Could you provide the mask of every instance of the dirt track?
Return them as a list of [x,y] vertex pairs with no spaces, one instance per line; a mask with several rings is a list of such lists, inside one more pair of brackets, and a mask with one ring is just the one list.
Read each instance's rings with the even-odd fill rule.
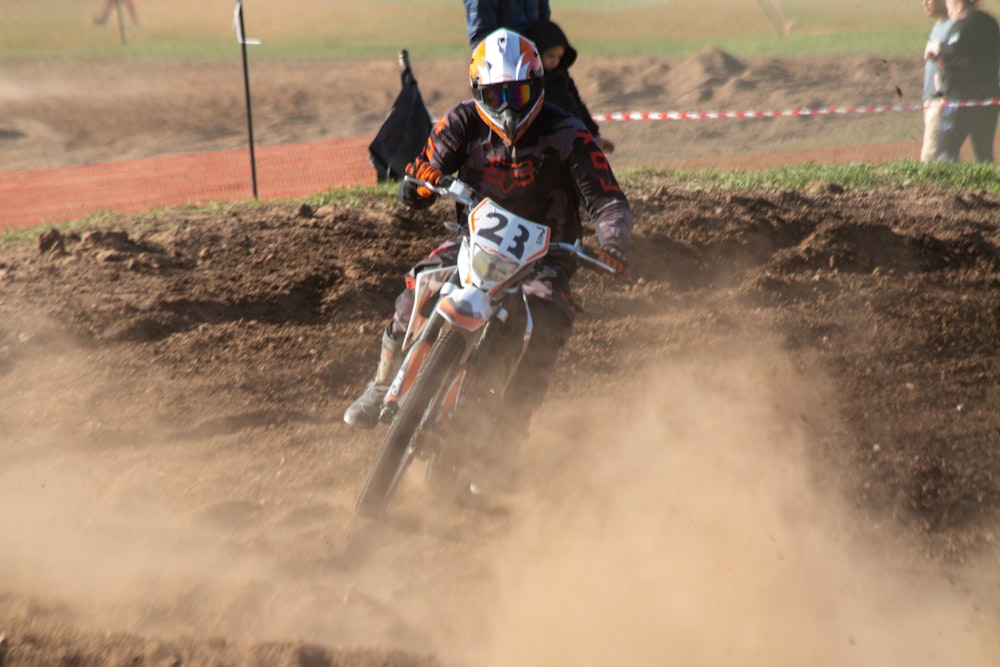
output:
[[113,219],[103,228],[47,236],[44,245],[0,247],[0,509],[0,624],[2,665],[351,665],[486,664],[996,665],[1000,658],[998,557],[1000,310],[1000,197],[978,193],[907,189],[852,193],[820,182],[801,192],[757,191],[714,193],[664,179],[629,188],[639,222],[632,284],[584,276],[575,289],[584,311],[523,458],[523,491],[496,513],[436,505],[414,477],[387,526],[357,523],[350,512],[378,436],[348,431],[339,416],[372,371],[378,332],[409,264],[435,242],[446,205],[417,215],[386,201],[361,210],[238,205],[221,212],[181,211]]

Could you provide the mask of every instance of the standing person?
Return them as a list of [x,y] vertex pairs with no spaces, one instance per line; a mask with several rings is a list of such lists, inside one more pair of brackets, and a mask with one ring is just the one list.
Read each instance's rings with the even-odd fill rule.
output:
[[941,71],[941,92],[948,103],[943,110],[940,127],[938,160],[959,160],[960,148],[968,137],[971,142],[975,159],[979,162],[994,162],[993,146],[1000,106],[953,106],[952,103],[997,99],[1000,95],[998,72],[1000,68],[1000,27],[994,17],[978,8],[981,0],[946,0],[948,14],[952,24],[944,42],[936,49],[929,49],[937,57]]
[[96,15],[92,19],[95,24],[102,25],[106,22],[112,10],[119,4],[124,6],[128,13],[132,21],[133,25],[138,26],[139,22],[133,0],[106,0],[100,12]]
[[540,54],[545,71],[545,97],[547,102],[556,104],[580,119],[591,133],[598,144],[607,155],[613,153],[615,146],[613,142],[600,136],[600,129],[583,101],[568,70],[575,62],[578,55],[559,25],[547,18],[538,21],[529,36],[534,42]]
[[758,2],[767,14],[769,18],[778,30],[781,37],[787,37],[790,33],[795,23],[795,19],[786,19],[784,11],[782,10],[780,0],[758,0]]
[[944,100],[940,92],[941,82],[939,67],[935,55],[946,38],[951,25],[945,0],[922,0],[923,8],[926,15],[935,20],[924,51],[925,66],[923,95],[924,117],[924,132],[920,160],[925,163],[934,160],[938,153],[939,147],[938,135]]
[[487,36],[499,28],[505,28],[527,36],[539,20],[548,20],[551,15],[549,0],[463,0],[465,6],[468,38],[471,46],[475,47]]
[[[457,172],[457,177],[515,214],[551,227],[551,240],[573,243],[584,233],[579,211],[581,201],[592,219],[601,249],[598,258],[616,270],[616,275],[624,274],[631,243],[633,220],[631,209],[612,172],[607,159],[580,120],[556,106],[544,103],[543,68],[537,49],[526,37],[503,28],[488,35],[473,51],[470,66],[472,97],[451,108],[436,125],[420,155],[406,169],[407,173],[435,185],[443,175]],[[544,269],[523,287],[530,304],[534,328],[528,347],[503,398],[498,426],[509,430],[499,435],[513,449],[526,434],[528,418],[545,396],[560,350],[570,336],[575,310],[570,288],[572,270],[557,260],[543,260]],[[414,297],[410,288],[397,297],[395,314],[383,333],[381,356],[375,376],[361,397],[345,410],[344,422],[369,429],[377,423],[386,391],[402,363],[402,341],[408,324]],[[432,191],[405,180],[398,191],[401,202],[418,210],[430,206],[437,197]],[[459,245],[454,239],[440,246],[414,268],[451,265],[456,263]]]

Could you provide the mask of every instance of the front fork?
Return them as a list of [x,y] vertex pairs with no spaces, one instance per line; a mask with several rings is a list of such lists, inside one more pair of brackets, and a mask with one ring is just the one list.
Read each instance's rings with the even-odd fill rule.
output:
[[440,315],[434,313],[427,321],[418,337],[405,353],[404,359],[397,373],[386,394],[380,414],[379,420],[384,423],[389,424],[398,412],[405,397],[415,380],[442,328],[446,323]]
[[[479,432],[490,429],[496,409],[528,346],[533,329],[533,322],[526,297],[520,293],[521,301],[513,314],[505,308],[499,309],[483,329],[471,331],[452,325],[436,310],[423,321],[419,333],[406,352],[403,362],[386,395],[380,415],[380,422],[390,423],[401,408],[435,342],[444,331],[451,329],[461,332],[466,341],[466,351],[458,370],[426,417],[440,436],[449,429],[460,407],[468,401],[479,401],[480,405],[470,404],[462,408],[463,422],[470,423],[481,422]],[[508,340],[506,345],[499,345],[503,332],[496,329],[511,324],[515,327],[514,335],[521,340]],[[509,322],[511,316],[515,321]]]

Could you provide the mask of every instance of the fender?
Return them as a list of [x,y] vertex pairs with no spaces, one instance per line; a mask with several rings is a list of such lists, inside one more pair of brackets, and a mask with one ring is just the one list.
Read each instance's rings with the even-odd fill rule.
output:
[[429,313],[426,309],[430,300],[436,297],[456,270],[453,266],[422,271],[416,276],[413,289],[414,301],[410,316],[410,323],[405,334],[403,342],[403,349],[407,350],[418,339],[426,324]]
[[466,285],[441,298],[436,306],[436,311],[451,325],[469,332],[475,332],[483,327],[495,313],[495,307],[491,302],[489,294],[471,285]]

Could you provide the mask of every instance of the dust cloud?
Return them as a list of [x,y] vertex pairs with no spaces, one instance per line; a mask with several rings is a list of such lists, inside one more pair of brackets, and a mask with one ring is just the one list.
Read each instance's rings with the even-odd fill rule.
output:
[[[0,587],[8,604],[20,598],[30,608],[29,619],[72,623],[86,630],[149,632],[154,634],[249,637],[264,624],[247,609],[259,610],[258,601],[271,595],[259,586],[274,566],[234,540],[234,516],[226,529],[205,520],[213,506],[200,489],[221,482],[211,469],[232,450],[213,451],[206,443],[166,434],[161,404],[170,401],[168,380],[150,364],[139,377],[124,377],[111,352],[84,345],[59,332],[60,328],[40,317],[37,321],[6,321],[0,346],[6,363],[0,374],[0,457]],[[235,481],[247,472],[228,465]]]
[[538,497],[524,504],[519,521],[500,552],[488,665],[731,664],[746,665],[994,665],[1000,657],[997,616],[987,616],[974,596],[930,574],[896,569],[875,545],[863,543],[837,500],[816,484],[817,476],[835,473],[814,470],[807,457],[816,432],[836,427],[822,382],[802,376],[776,349],[759,348],[659,365],[637,383],[633,395],[560,400],[552,429],[534,442],[536,465],[548,473],[535,481]]
[[[0,417],[6,431],[0,479],[0,589],[29,600],[34,610],[85,629],[127,631],[158,637],[224,637],[230,641],[309,640],[329,646],[376,646],[436,655],[444,665],[662,664],[709,665],[994,665],[1000,655],[995,611],[971,594],[933,575],[898,570],[855,534],[852,520],[817,477],[810,455],[816,433],[837,428],[834,406],[822,381],[802,375],[775,346],[759,345],[707,358],[656,362],[626,396],[553,395],[525,451],[526,489],[504,514],[493,516],[431,506],[418,487],[398,505],[384,527],[361,524],[350,514],[356,489],[311,485],[307,469],[319,466],[306,457],[284,477],[266,469],[274,442],[248,453],[224,438],[166,439],[154,429],[157,393],[147,396],[106,369],[99,354],[47,340],[45,357],[22,356],[0,378],[6,399]],[[284,497],[283,506],[251,499]]]

